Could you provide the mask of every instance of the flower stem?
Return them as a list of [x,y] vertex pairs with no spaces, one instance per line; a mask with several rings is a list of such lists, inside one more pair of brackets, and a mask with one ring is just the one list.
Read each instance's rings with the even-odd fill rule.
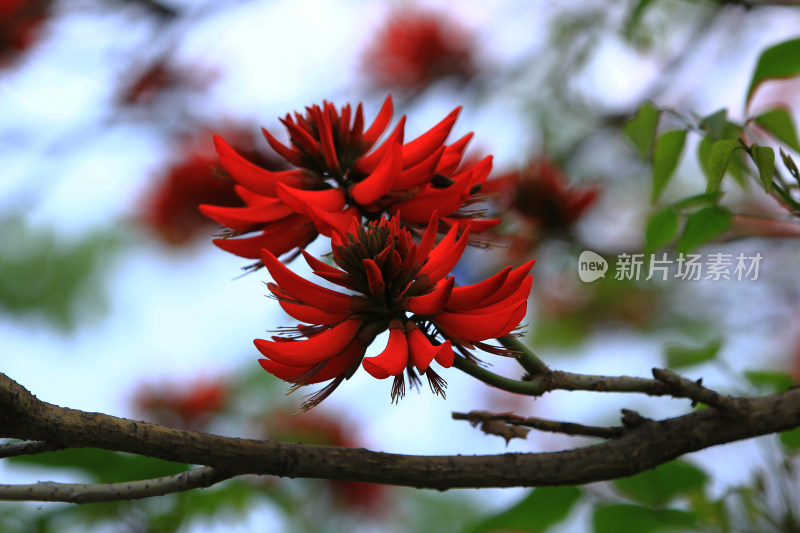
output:
[[508,336],[498,338],[498,340],[503,346],[520,354],[517,360],[520,364],[529,374],[534,375],[544,374],[549,370],[545,363],[538,358],[531,350],[516,337]]
[[520,381],[504,377],[496,374],[470,361],[463,357],[456,357],[453,366],[475,378],[487,384],[509,392],[533,396],[538,396],[542,394],[547,390],[541,381]]

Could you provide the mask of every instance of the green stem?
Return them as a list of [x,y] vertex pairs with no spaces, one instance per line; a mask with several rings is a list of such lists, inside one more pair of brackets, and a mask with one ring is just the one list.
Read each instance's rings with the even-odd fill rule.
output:
[[546,392],[546,388],[541,381],[537,380],[531,381],[519,381],[501,376],[479,366],[463,357],[456,356],[453,366],[475,378],[489,385],[509,392],[533,396],[539,396]]
[[498,340],[503,346],[520,354],[517,360],[520,364],[529,374],[534,375],[544,374],[549,370],[545,363],[538,358],[533,352],[516,337],[508,336],[498,338]]

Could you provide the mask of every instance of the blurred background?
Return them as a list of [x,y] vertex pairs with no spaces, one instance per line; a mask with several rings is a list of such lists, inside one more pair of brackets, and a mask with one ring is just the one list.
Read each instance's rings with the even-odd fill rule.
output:
[[[305,391],[286,396],[289,386],[261,370],[252,340],[291,322],[266,295],[267,272],[243,273],[249,261],[227,254],[210,243],[219,228],[196,212],[198,203],[237,205],[230,186],[214,177],[213,133],[267,167],[278,160],[259,133],[262,126],[286,141],[279,118],[327,99],[338,106],[363,102],[368,121],[391,92],[396,116],[407,115],[407,140],[427,130],[457,106],[464,106],[449,142],[474,131],[468,155],[494,155],[493,186],[484,208],[505,218],[488,249],[469,249],[454,273],[461,284],[485,278],[507,265],[537,259],[524,340],[550,367],[584,373],[649,376],[651,367],[668,365],[716,390],[736,394],[768,393],[793,385],[800,372],[800,289],[796,280],[800,227],[790,210],[744,178],[724,185],[724,205],[735,217],[725,236],[697,253],[762,254],[758,280],[616,280],[612,273],[590,285],[578,278],[578,255],[589,249],[612,261],[622,253],[644,253],[646,221],[659,207],[706,190],[696,152],[701,139],[689,137],[676,174],[657,206],[651,205],[651,170],[623,131],[641,103],[651,101],[679,124],[687,117],[707,117],[725,107],[729,121],[742,124],[756,114],[781,106],[796,123],[800,106],[800,79],[768,82],[745,108],[748,85],[762,50],[798,36],[800,9],[784,2],[688,0],[483,2],[322,0],[0,0],[0,370],[48,403],[227,435],[351,446],[408,454],[460,454],[563,450],[591,440],[537,432],[508,443],[451,418],[451,411],[489,410],[597,425],[615,425],[624,406],[654,419],[688,412],[688,402],[639,396],[556,392],[534,400],[498,391],[449,369],[446,401],[422,389],[392,406],[388,384],[359,372],[318,408],[294,417]],[[89,505],[0,503],[0,531],[200,532],[204,531],[612,531],[619,522],[636,530],[799,531],[798,481],[792,459],[800,437],[767,437],[706,450],[635,481],[553,489],[463,490],[442,493],[309,480],[242,478],[205,490],[127,503]],[[75,450],[0,462],[2,483],[118,481],[174,473],[185,468],[126,455]],[[496,372],[519,378],[514,362],[486,354]],[[322,240],[311,245],[317,255],[327,251]],[[795,145],[771,142],[796,156]]]

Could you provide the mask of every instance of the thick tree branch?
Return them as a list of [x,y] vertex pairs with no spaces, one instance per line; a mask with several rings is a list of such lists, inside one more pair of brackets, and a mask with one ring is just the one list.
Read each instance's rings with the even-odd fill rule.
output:
[[629,424],[620,438],[577,449],[548,453],[471,456],[414,456],[376,452],[363,449],[317,446],[232,438],[180,430],[98,414],[58,407],[38,400],[24,388],[0,373],[0,437],[39,440],[70,447],[92,447],[139,454],[178,462],[210,466],[231,474],[254,474],[368,482],[444,490],[449,488],[532,486],[578,484],[629,476],[694,451],[721,444],[800,427],[800,388],[761,398],[738,399],[738,409],[733,417],[715,409],[706,409],[659,422],[641,418],[638,424]]
[[101,484],[71,484],[51,482],[42,482],[26,485],[16,485],[0,484],[0,500],[13,501],[40,501],[78,503],[89,503],[139,499],[157,496],[199,488],[205,488],[231,477],[232,476],[211,467],[202,467],[175,475],[139,481]]

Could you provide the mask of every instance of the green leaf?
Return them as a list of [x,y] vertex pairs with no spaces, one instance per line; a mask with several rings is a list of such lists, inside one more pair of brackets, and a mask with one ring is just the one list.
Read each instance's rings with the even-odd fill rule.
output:
[[720,139],[725,137],[726,127],[729,123],[727,120],[727,109],[723,108],[701,119],[701,124],[709,133],[713,139]]
[[732,214],[728,209],[718,206],[710,206],[701,209],[690,215],[687,221],[682,235],[677,248],[678,253],[687,253],[693,249],[716,238],[727,230],[730,226],[732,222]]
[[782,444],[787,448],[793,451],[800,450],[800,428],[796,428],[791,430],[779,433],[779,438]]
[[672,130],[661,135],[657,140],[654,148],[653,161],[653,183],[652,202],[654,203],[658,200],[677,167],[682,150],[685,142],[686,134],[686,130]]
[[593,518],[593,533],[616,533],[625,532],[648,533],[663,530],[678,530],[689,527],[695,524],[697,518],[692,514],[684,511],[674,510],[656,510],[636,505],[618,504],[614,505],[599,505],[595,507]]
[[672,207],[668,207],[653,214],[650,218],[647,225],[645,233],[645,249],[649,254],[670,243],[677,236],[679,217],[678,212]]
[[781,148],[780,150],[780,154],[783,162],[786,168],[800,185],[800,171],[794,161],[789,154],[785,153]]
[[760,84],[766,80],[780,78],[788,78],[800,74],[800,39],[796,39],[778,44],[764,51],[761,55],[759,59],[753,75],[747,93],[746,104],[748,107],[755,91]]
[[714,142],[711,147],[707,166],[708,170],[708,181],[707,192],[718,190],[727,168],[728,164],[735,149],[740,146],[738,139],[725,139]]
[[480,533],[510,530],[516,532],[544,532],[551,526],[565,519],[574,505],[581,496],[582,492],[579,488],[572,486],[561,486],[559,487],[543,487],[537,488],[521,501],[505,511],[482,522],[473,528],[466,530],[472,533]]
[[772,148],[754,144],[750,146],[752,157],[758,169],[760,180],[766,193],[771,192],[774,171],[775,159],[775,154]]
[[718,354],[722,346],[722,339],[713,339],[704,345],[697,347],[693,347],[674,345],[667,347],[666,352],[667,366],[671,368],[681,368],[696,365],[712,359]]
[[800,144],[792,118],[788,111],[783,108],[776,108],[757,116],[753,119],[755,123],[772,134],[776,138],[787,145],[795,151],[800,153]]
[[700,469],[684,461],[671,461],[636,475],[614,481],[615,486],[628,497],[639,503],[650,506],[663,507],[676,498],[689,492],[696,491],[702,488],[708,480],[707,475]]
[[724,194],[722,191],[715,191],[708,193],[704,193],[692,196],[676,202],[672,206],[678,210],[682,210],[693,207],[717,204]]
[[791,375],[784,372],[776,371],[745,371],[744,375],[752,384],[773,392],[784,392],[797,384]]
[[638,150],[643,159],[648,159],[653,142],[660,113],[656,107],[650,102],[646,102],[638,108],[635,118],[626,124],[624,128],[624,132],[633,143]]

